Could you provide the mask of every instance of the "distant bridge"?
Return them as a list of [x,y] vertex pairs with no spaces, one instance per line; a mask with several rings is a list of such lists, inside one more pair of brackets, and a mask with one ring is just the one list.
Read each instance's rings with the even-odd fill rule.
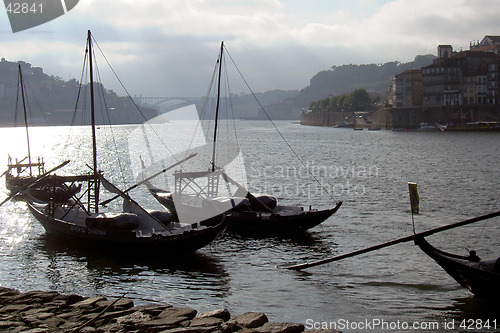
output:
[[133,98],[136,103],[142,105],[147,105],[152,107],[159,106],[159,105],[167,102],[171,102],[172,104],[195,103],[201,101],[201,97],[152,97],[134,96]]

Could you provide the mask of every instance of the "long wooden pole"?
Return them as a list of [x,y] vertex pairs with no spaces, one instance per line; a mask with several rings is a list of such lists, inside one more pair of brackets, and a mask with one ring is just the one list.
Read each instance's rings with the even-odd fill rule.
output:
[[417,237],[423,237],[447,230],[470,224],[492,218],[500,216],[500,211],[499,211],[485,215],[458,222],[448,225],[432,229],[412,235],[405,237],[397,239],[384,243],[345,254],[320,260],[308,263],[299,264],[286,267],[287,269],[294,270],[300,270],[336,261],[355,256],[376,250],[387,247],[397,244],[405,242],[413,241]]
[[29,167],[29,171],[31,177],[32,175],[31,158],[30,147],[30,143],[28,125],[27,115],[26,106],[25,96],[23,79],[21,67],[21,64],[18,65],[20,83],[22,100],[23,104],[24,120],[26,132],[27,142],[28,155]]
[[221,75],[223,56],[223,52],[224,44],[222,40],[221,44],[218,73],[218,86],[217,90],[216,111],[215,115],[214,132],[213,142],[212,163],[212,172],[214,172],[216,167],[216,143],[217,135],[218,121],[219,113],[220,97]]
[[93,81],[93,65],[92,42],[91,38],[92,38],[90,29],[88,32],[88,40],[89,60],[89,64],[90,86],[91,110],[91,114],[92,136],[93,160],[93,167],[94,175],[97,179],[98,174],[97,165],[97,156],[95,124],[94,96]]
[[89,60],[90,88],[91,110],[91,115],[92,137],[93,166],[94,182],[94,197],[95,213],[98,213],[99,195],[99,191],[98,186],[99,178],[97,162],[97,147],[96,140],[95,107],[94,98],[93,75],[93,60],[92,41],[92,37],[91,32],[92,31],[88,30],[88,40]]

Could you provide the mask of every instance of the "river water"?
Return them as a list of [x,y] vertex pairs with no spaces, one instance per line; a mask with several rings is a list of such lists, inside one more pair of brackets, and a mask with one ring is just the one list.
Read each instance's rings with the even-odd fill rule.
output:
[[[0,207],[0,285],[23,290],[51,290],[88,296],[101,295],[116,297],[124,293],[136,303],[165,302],[179,306],[189,306],[201,311],[227,307],[233,316],[248,311],[263,311],[273,321],[303,322],[309,328],[315,325],[335,325],[343,331],[389,331],[400,331],[403,323],[411,325],[407,331],[457,331],[462,320],[496,320],[498,331],[500,315],[496,303],[476,298],[460,286],[412,243],[405,243],[341,261],[311,268],[302,272],[286,270],[283,266],[345,253],[412,234],[412,224],[408,196],[408,182],[417,182],[420,196],[420,214],[415,216],[415,230],[421,231],[487,213],[499,208],[500,133],[394,132],[308,127],[285,121],[275,123],[295,153],[291,151],[270,123],[257,121],[237,121],[238,141],[243,154],[250,191],[272,193],[283,203],[325,208],[334,206],[336,199],[344,203],[335,215],[302,237],[288,238],[247,238],[226,234],[184,261],[171,261],[176,254],[166,255],[166,260],[143,258],[118,258],[84,249],[75,249],[55,243],[45,236],[43,228],[29,213],[23,202],[11,201]],[[91,162],[88,144],[88,128],[39,127],[30,129],[32,155],[43,154],[49,168],[67,158],[71,159],[70,169],[83,170]],[[500,226],[498,218],[427,237],[438,248],[462,254],[473,247],[481,257],[500,256]],[[101,151],[101,169],[123,188],[134,182],[128,173],[126,138],[135,126],[119,126],[113,128],[114,144],[122,157],[122,164],[117,164],[115,155]],[[2,128],[0,156],[25,156],[24,128]],[[154,205],[144,188],[132,194],[145,205]],[[7,196],[3,178],[0,189],[1,198]],[[103,128],[97,132],[109,137],[112,132]],[[115,176],[121,169],[125,170],[124,178]]]

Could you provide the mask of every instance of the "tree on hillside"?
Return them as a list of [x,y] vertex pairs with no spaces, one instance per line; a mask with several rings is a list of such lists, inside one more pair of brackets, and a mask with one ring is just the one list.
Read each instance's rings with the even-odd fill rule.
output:
[[309,104],[309,110],[312,112],[325,111],[329,112],[350,111],[354,111],[367,110],[373,108],[374,100],[371,99],[369,95],[365,89],[357,89],[351,93],[347,95],[345,94],[337,96],[329,96],[328,98],[317,101],[314,101]]
[[395,75],[409,69],[421,68],[431,64],[435,56],[431,55],[418,55],[412,62],[402,63],[395,61],[382,64],[375,64],[334,66],[329,70],[325,70],[318,73],[310,80],[310,85],[301,90],[299,95],[292,99],[294,103],[297,107],[302,107],[308,105],[312,101],[316,101],[324,98],[330,95],[341,95],[360,88],[370,91],[375,91],[381,94],[385,94],[387,87]]

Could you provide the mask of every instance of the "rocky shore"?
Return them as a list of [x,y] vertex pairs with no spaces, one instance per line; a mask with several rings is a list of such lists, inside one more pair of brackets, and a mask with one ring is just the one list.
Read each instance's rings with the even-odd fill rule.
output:
[[[267,317],[264,313],[256,312],[248,312],[232,317],[227,309],[220,309],[204,313],[199,313],[193,308],[176,307],[166,304],[151,304],[134,306],[133,301],[123,296],[112,300],[100,296],[87,298],[77,295],[62,295],[57,292],[37,291],[20,292],[15,289],[0,287],[0,332],[19,332],[28,333],[51,332],[130,332],[205,333],[214,332],[227,333],[237,331],[241,333],[299,333],[305,330],[304,324],[277,322],[269,322]],[[311,333],[332,333],[337,331],[323,330],[309,331]]]

